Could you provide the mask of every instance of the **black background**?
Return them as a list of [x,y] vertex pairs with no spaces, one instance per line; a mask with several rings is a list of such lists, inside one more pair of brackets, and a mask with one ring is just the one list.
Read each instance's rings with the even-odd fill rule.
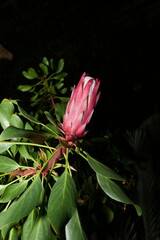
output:
[[52,57],[56,59],[64,58],[65,62],[65,69],[69,74],[67,82],[72,85],[76,84],[84,71],[94,77],[98,77],[101,81],[101,97],[95,115],[98,120],[98,125],[95,129],[101,133],[103,129],[111,128],[131,129],[135,128],[148,117],[159,111],[160,75],[159,59],[160,51],[160,1],[156,0],[152,1],[147,0],[95,1],[87,1],[83,0],[79,1],[50,0],[1,0],[0,5],[0,43],[13,53],[14,57],[12,61],[6,60],[0,60],[0,101],[5,97],[10,98],[21,98],[25,105],[28,100],[26,96],[16,89],[19,84],[28,84],[27,80],[22,76],[21,72],[29,67],[36,68],[44,56],[48,58]]

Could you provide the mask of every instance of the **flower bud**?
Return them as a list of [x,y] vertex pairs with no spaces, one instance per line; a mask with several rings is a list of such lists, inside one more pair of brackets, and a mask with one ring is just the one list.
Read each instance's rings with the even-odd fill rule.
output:
[[65,114],[63,119],[62,130],[66,136],[66,140],[76,140],[79,138],[83,137],[86,133],[85,129],[91,118],[100,95],[100,93],[98,93],[98,89],[100,84],[100,81],[89,76],[84,73],[83,74],[78,84],[73,90],[69,101],[67,105]]

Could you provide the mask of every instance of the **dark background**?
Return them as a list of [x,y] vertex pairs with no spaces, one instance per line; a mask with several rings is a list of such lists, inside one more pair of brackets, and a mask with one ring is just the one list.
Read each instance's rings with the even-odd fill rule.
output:
[[155,113],[159,112],[160,70],[159,64],[160,46],[160,1],[156,0],[135,0],[89,1],[83,0],[79,1],[49,0],[0,0],[0,43],[14,54],[13,60],[0,60],[0,101],[5,97],[10,98],[21,98],[25,104],[27,101],[26,96],[16,89],[19,84],[28,84],[27,80],[22,76],[21,72],[29,67],[33,67],[37,68],[43,57],[59,59],[64,57],[65,63],[65,69],[69,74],[68,79],[69,83],[73,85],[77,83],[82,73],[85,71],[94,77],[98,77],[101,81],[101,96],[96,115],[98,121],[97,131],[101,132],[105,128],[118,129],[134,129],[148,117]]

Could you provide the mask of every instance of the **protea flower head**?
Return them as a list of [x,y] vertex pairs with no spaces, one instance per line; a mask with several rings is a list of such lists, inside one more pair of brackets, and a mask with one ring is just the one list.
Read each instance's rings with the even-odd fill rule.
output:
[[69,101],[67,105],[65,114],[63,118],[62,129],[63,133],[66,135],[65,139],[68,140],[73,141],[78,139],[84,136],[86,133],[85,129],[91,118],[100,95],[100,93],[98,93],[98,89],[101,82],[97,79],[95,79],[85,73],[84,72],[77,86],[73,88],[73,90]]

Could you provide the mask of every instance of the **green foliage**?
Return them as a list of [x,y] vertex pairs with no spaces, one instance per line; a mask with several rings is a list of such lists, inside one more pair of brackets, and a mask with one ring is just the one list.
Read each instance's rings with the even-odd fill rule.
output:
[[48,203],[48,214],[50,221],[51,222],[56,233],[60,233],[63,228],[63,227],[69,220],[72,216],[76,208],[76,187],[74,182],[72,178],[67,171],[64,171],[64,172],[54,185],[51,192]]
[[[34,70],[32,67],[22,73],[30,81],[32,81],[32,85],[21,85],[17,88],[24,92],[28,92],[32,94],[31,101],[31,106],[35,106],[38,108],[29,114],[20,106],[18,101],[5,99],[0,104],[0,123],[1,127],[0,142],[0,238],[5,239],[15,239],[29,240],[27,239],[50,240],[62,239],[71,240],[85,240],[89,239],[90,231],[87,227],[92,220],[92,216],[96,216],[96,211],[102,213],[107,224],[112,222],[120,203],[123,207],[125,204],[133,205],[140,216],[141,210],[137,204],[128,197],[128,193],[122,183],[127,182],[125,175],[120,176],[119,172],[91,156],[83,148],[85,141],[81,140],[76,142],[66,142],[65,137],[60,129],[62,120],[64,115],[68,99],[65,95],[68,89],[65,85],[64,80],[67,75],[63,70],[64,66],[64,60],[60,59],[57,64],[51,59],[44,57],[39,65],[40,70]],[[109,142],[108,138],[99,137],[100,144]],[[94,147],[97,144],[95,139]],[[118,154],[114,152],[114,157]]]
[[[29,80],[33,80],[32,84],[19,85],[17,89],[23,92],[28,92],[32,94],[31,99],[30,97],[31,105],[32,107],[38,106],[38,109],[36,109],[36,113],[42,114],[41,113],[46,110],[50,110],[51,106],[53,107],[60,101],[64,102],[68,101],[68,98],[64,97],[64,93],[65,95],[68,90],[68,88],[69,87],[65,86],[64,80],[65,78],[68,74],[65,72],[63,72],[64,65],[64,61],[65,60],[61,59],[56,63],[53,59],[48,60],[45,56],[39,65],[40,69],[36,71],[32,68],[28,68],[28,70],[22,72],[23,76]],[[48,105],[49,101],[51,103]]]

